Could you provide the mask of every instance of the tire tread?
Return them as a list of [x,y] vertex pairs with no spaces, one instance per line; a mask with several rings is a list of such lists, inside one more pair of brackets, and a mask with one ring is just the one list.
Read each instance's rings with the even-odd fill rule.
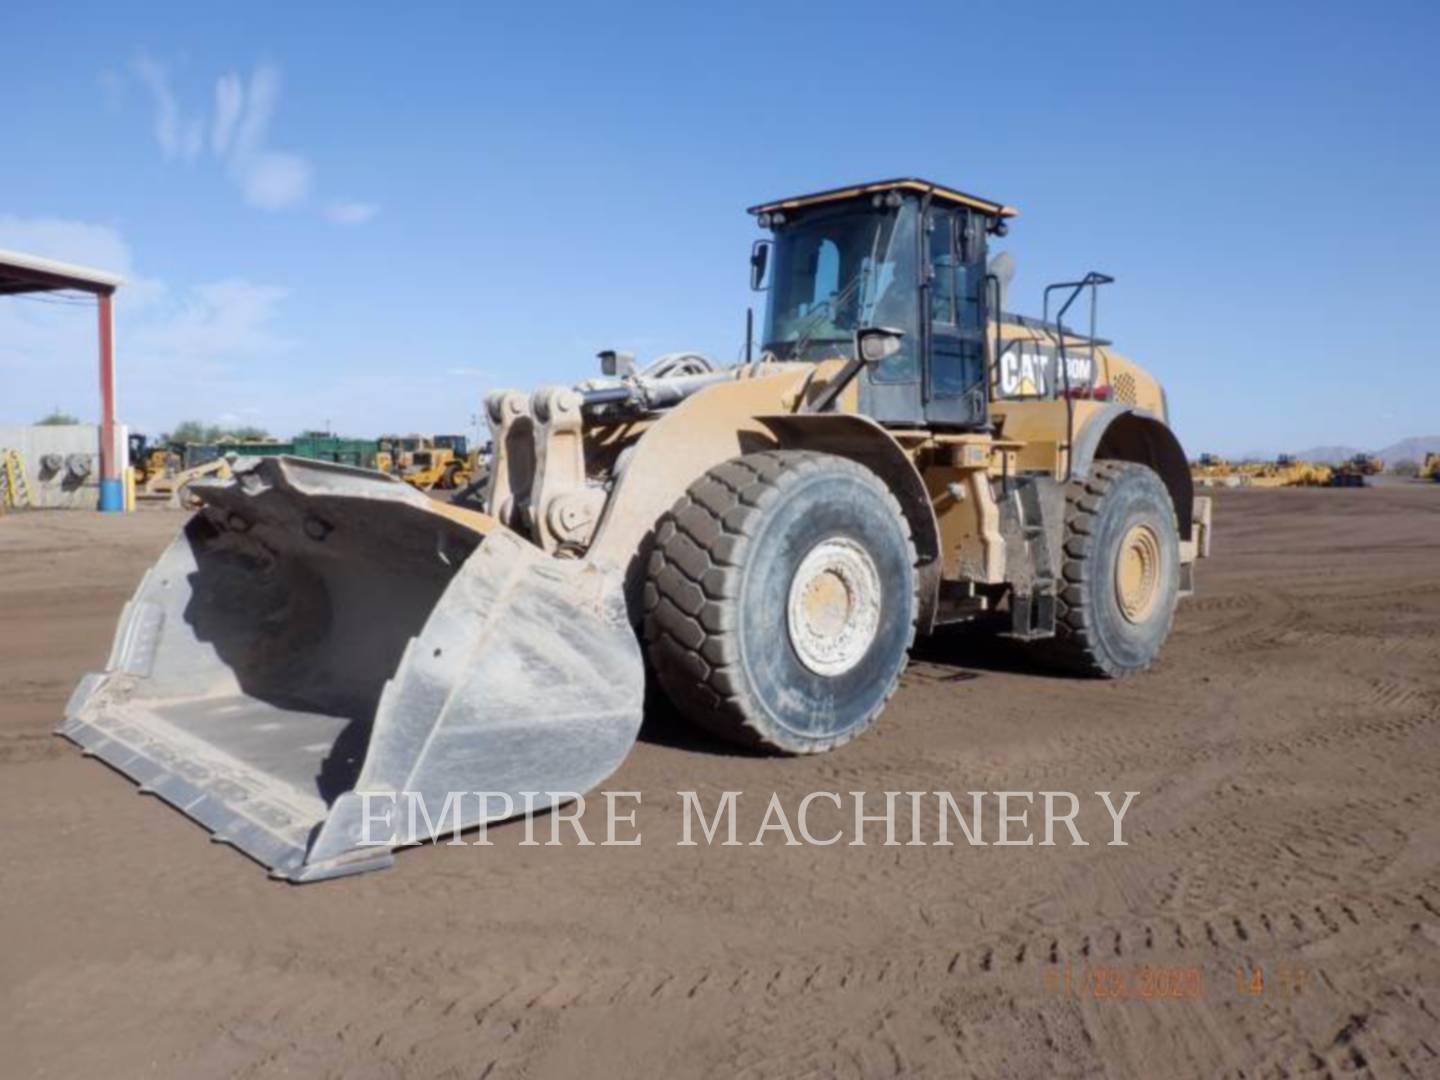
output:
[[[780,744],[761,704],[753,698],[741,673],[736,608],[747,552],[771,505],[809,474],[838,467],[857,473],[884,495],[902,528],[912,568],[919,564],[911,530],[897,499],[873,472],[848,459],[814,451],[774,450],[749,454],[714,467],[695,483],[658,524],[644,588],[644,631],[648,654],[662,686],[684,716],[712,735],[743,745],[793,753],[821,753],[848,742],[872,724],[897,688],[903,663],[872,713],[846,733],[801,744]],[[915,624],[912,618],[905,647],[907,654],[914,641]]]
[[1114,488],[1129,474],[1151,471],[1143,465],[1128,461],[1104,459],[1095,462],[1087,476],[1072,480],[1067,487],[1062,569],[1063,580],[1056,604],[1056,636],[1044,645],[1045,657],[1056,666],[1076,674],[1100,678],[1118,678],[1148,670],[1150,662],[1135,670],[1121,667],[1101,648],[1092,626],[1091,608],[1096,601],[1093,583],[1088,580],[1087,561],[1097,520],[1106,500]]

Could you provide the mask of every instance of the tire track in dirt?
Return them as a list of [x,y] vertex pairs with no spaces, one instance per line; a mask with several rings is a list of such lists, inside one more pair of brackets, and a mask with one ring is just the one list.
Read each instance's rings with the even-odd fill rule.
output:
[[[1227,978],[1233,962],[1285,955],[1440,911],[1440,886],[1427,880],[1366,898],[1338,891],[1310,901],[1246,909],[1227,907],[1175,917],[1156,912],[1119,921],[1076,922],[993,934],[950,952],[914,945],[815,959],[792,957],[714,965],[597,969],[582,962],[557,965],[564,972],[496,973],[480,968],[460,986],[435,985],[416,995],[401,988],[413,983],[383,955],[377,955],[368,985],[357,985],[342,963],[331,970],[272,962],[252,953],[238,969],[233,959],[184,956],[161,962],[139,956],[117,965],[89,964],[25,989],[40,1013],[82,985],[128,985],[184,1024],[208,1023],[243,1050],[267,1050],[252,1066],[305,1054],[318,1045],[338,1046],[341,1061],[420,1071],[446,1057],[445,1049],[465,1046],[480,1075],[501,1076],[535,1058],[566,1012],[577,1010],[709,1011],[743,999],[763,1007],[729,1017],[727,1049],[714,1060],[717,1075],[764,1077],[798,1075],[909,1076],[954,1061],[949,1052],[928,1056],[907,1047],[928,1045],[895,1037],[898,1018],[914,1014],[906,1030],[928,1029],[932,1037],[945,1027],[930,1005],[950,992],[968,997],[997,993],[1020,1002],[1046,1002],[1045,970],[1060,965],[1179,964],[1203,966],[1207,979]],[[368,1005],[363,1022],[350,1014],[357,993]],[[432,971],[430,963],[400,951],[401,962]]]
[[0,733],[0,766],[31,764],[60,757],[66,751],[57,737],[49,733],[40,734],[24,733]]
[[[921,655],[874,734],[828,759],[747,758],[681,739],[639,745],[611,787],[644,792],[646,848],[595,854],[570,848],[530,851],[499,829],[493,851],[426,848],[405,852],[387,875],[286,890],[163,808],[32,725],[100,655],[128,587],[63,530],[46,532],[7,572],[28,581],[16,635],[59,604],[66,631],[5,675],[26,697],[0,724],[0,812],[10,824],[1,889],[8,992],[0,1033],[16,1074],[404,1076],[692,1075],[767,1076],[1437,1075],[1435,977],[1440,965],[1440,799],[1435,778],[1440,692],[1427,637],[1440,640],[1440,600],[1427,492],[1376,492],[1362,505],[1318,491],[1280,500],[1245,491],[1217,498],[1217,558],[1201,568],[1200,595],[1182,602],[1170,646],[1150,677],[1118,684],[1063,680],[1027,667],[1019,650],[976,649],[963,637]],[[868,847],[851,851],[677,848],[680,790],[696,790],[711,808],[724,790],[745,790],[752,829],[771,791],[791,810],[808,790],[1078,790],[1142,790],[1127,826],[1128,849],[1094,847],[1045,852]],[[1046,983],[1068,967],[1200,967],[1207,992],[1201,1000],[1105,1002],[1059,995]],[[1301,996],[1237,997],[1236,968],[1301,966],[1310,980]],[[54,539],[63,589],[38,588],[21,562],[46,559]],[[134,570],[150,558],[120,525],[95,537],[119,536]]]

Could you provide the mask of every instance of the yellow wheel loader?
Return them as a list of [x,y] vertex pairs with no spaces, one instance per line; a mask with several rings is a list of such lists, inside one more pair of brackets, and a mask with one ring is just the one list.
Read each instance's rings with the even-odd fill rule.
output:
[[142,501],[164,501],[169,507],[190,510],[197,509],[201,504],[199,497],[194,493],[194,484],[211,479],[228,480],[232,474],[232,467],[237,458],[225,455],[215,456],[194,464],[188,464],[184,450],[178,447],[167,450],[152,450],[145,469],[143,482],[137,479],[137,498]]
[[420,491],[441,490],[456,490],[465,486],[470,480],[467,438],[461,435],[440,435],[424,439],[424,445],[409,452],[408,463],[401,469],[400,476]]
[[413,468],[415,452],[430,449],[432,443],[428,437],[416,434],[407,436],[391,435],[383,435],[377,440],[378,446],[374,467],[379,471],[400,477],[408,470]]
[[128,436],[128,463],[133,470],[137,486],[143,486],[151,476],[162,473],[165,469],[169,452],[166,448],[150,445],[147,435],[131,432]]
[[[494,441],[483,512],[441,503],[381,473],[288,457],[261,459],[226,482],[195,485],[204,505],[142,583],[124,613],[107,668],[81,681],[61,732],[286,879],[300,882],[388,866],[397,847],[575,798],[617,769],[640,730],[647,664],[685,717],[726,739],[783,753],[827,752],[863,734],[893,694],[914,638],[953,622],[978,621],[1033,647],[1037,660],[1083,675],[1118,678],[1142,672],[1156,659],[1210,537],[1210,500],[1197,497],[1158,382],[1095,335],[1094,294],[1110,278],[1094,273],[1046,289],[1041,317],[1013,315],[1004,307],[1012,261],[988,251],[1015,212],[1004,204],[906,178],[785,199],[751,209],[766,235],[751,252],[752,285],[769,293],[758,353],[729,368],[692,353],[671,354],[640,370],[624,352],[601,353],[601,376],[570,386],[490,393],[485,403]],[[1066,321],[1076,302],[1090,310],[1085,332]]]
[[1362,453],[1355,456],[1333,468],[1329,481],[1329,487],[1367,487],[1368,477],[1379,475],[1384,469],[1383,462],[1378,458]]

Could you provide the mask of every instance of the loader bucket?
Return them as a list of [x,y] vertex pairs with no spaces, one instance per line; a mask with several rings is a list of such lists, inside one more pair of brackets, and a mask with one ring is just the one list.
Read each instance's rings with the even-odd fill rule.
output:
[[71,698],[60,732],[285,879],[308,881],[388,866],[397,847],[558,802],[595,786],[617,768],[636,738],[642,715],[643,670],[639,647],[626,616],[620,572],[588,562],[555,560],[486,516],[439,504],[401,481],[365,470],[290,458],[268,458],[229,480],[194,487],[204,504],[145,578],[124,611],[105,672],[85,676]]

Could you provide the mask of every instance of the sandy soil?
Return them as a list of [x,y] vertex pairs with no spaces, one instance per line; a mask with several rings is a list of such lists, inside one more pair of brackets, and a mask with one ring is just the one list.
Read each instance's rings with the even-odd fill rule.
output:
[[[518,827],[495,829],[493,848],[434,846],[402,852],[393,870],[320,886],[287,887],[50,732],[77,677],[102,664],[120,605],[181,518],[162,511],[109,519],[73,512],[0,517],[0,1038],[6,1075],[603,1077],[1440,1075],[1440,485],[1409,484],[1354,491],[1218,491],[1216,552],[1153,674],[1118,684],[1057,679],[1028,668],[1023,652],[958,633],[926,644],[876,731],[834,755],[800,761],[736,755],[656,719],[610,787],[641,792],[641,847],[523,847]],[[741,838],[750,838],[772,791],[792,810],[807,791],[1139,790],[1125,823],[1129,847],[1112,847],[1092,798],[1078,820],[1090,847],[859,847],[679,847],[682,790],[743,790]]]

